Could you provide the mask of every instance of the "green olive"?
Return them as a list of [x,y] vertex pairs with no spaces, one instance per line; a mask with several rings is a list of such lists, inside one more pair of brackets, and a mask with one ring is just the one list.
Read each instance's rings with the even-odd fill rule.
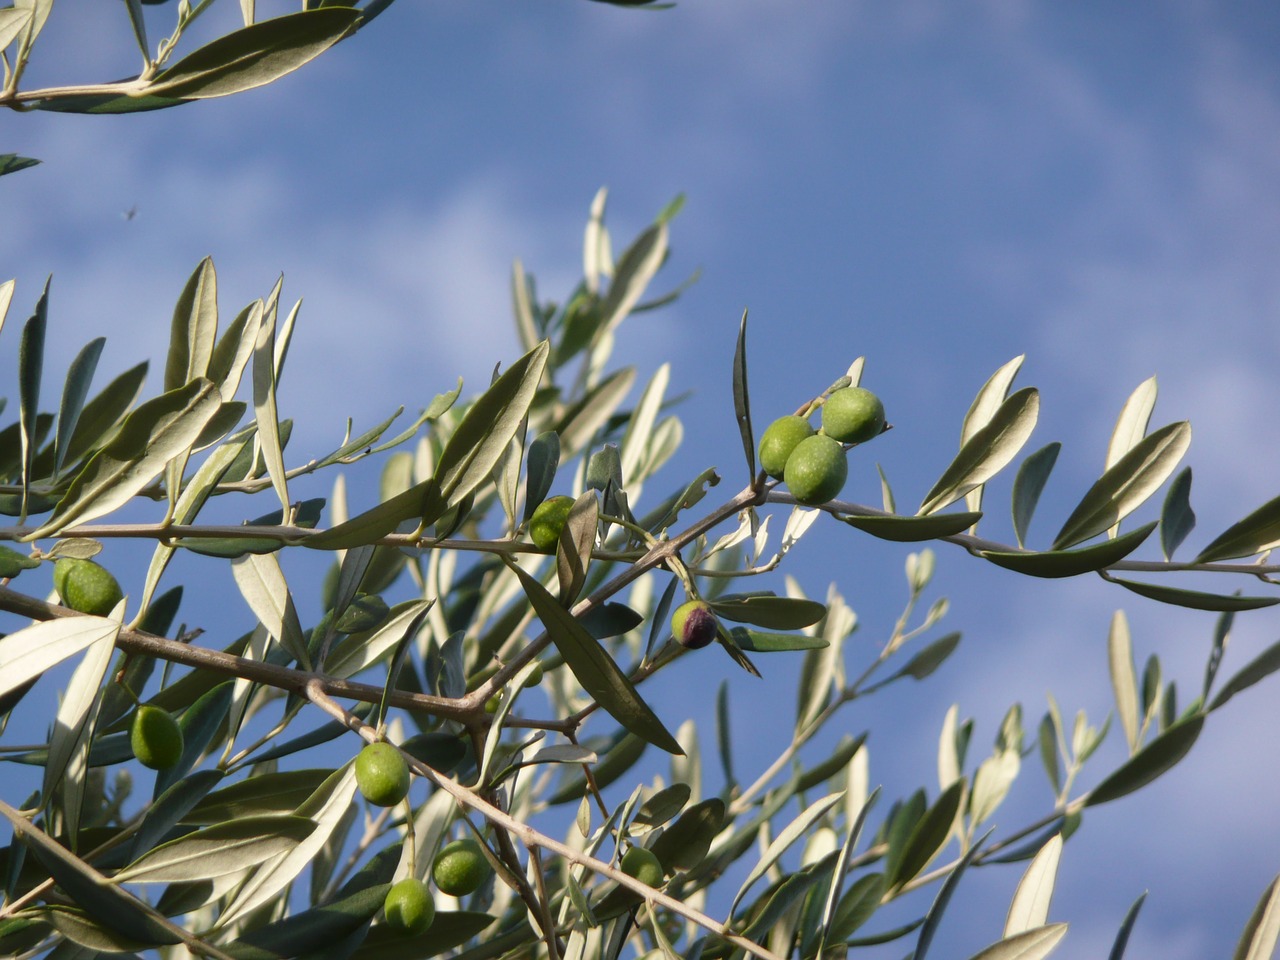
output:
[[802,441],[795,449],[786,464],[785,481],[791,492],[798,502],[808,505],[823,504],[835,498],[843,488],[847,478],[848,467],[844,451],[840,443],[828,436],[818,434]]
[[692,649],[699,649],[708,645],[715,639],[718,631],[718,620],[710,605],[700,600],[689,600],[677,607],[672,615],[671,624],[672,634],[682,646]]
[[54,568],[54,586],[65,605],[79,612],[97,616],[108,616],[123,597],[119,583],[109,571],[92,560],[63,558],[56,561]]
[[759,459],[761,468],[770,476],[776,479],[783,479],[786,462],[798,443],[814,434],[815,430],[805,418],[793,415],[782,417],[776,420],[765,430],[759,445]]
[[130,730],[130,744],[135,757],[146,767],[157,770],[167,769],[178,763],[183,752],[184,742],[182,731],[173,716],[160,707],[145,704],[138,707],[132,719]]
[[534,511],[529,522],[529,537],[540,550],[547,552],[554,552],[574,501],[570,496],[556,496],[544,501]]
[[885,413],[883,403],[877,395],[861,387],[848,387],[833,392],[827,399],[822,408],[822,433],[842,443],[862,443],[877,437],[885,428]]
[[410,772],[406,762],[397,748],[385,741],[365,745],[356,759],[355,766],[356,781],[361,793],[368,802],[377,806],[390,807],[400,802],[407,794],[410,783]]
[[622,858],[620,866],[622,872],[651,887],[661,887],[664,882],[664,872],[660,861],[653,852],[645,848],[633,845]]
[[482,852],[479,844],[475,839],[467,838],[453,841],[444,846],[435,856],[432,866],[432,876],[438,888],[443,892],[455,897],[466,896],[475,892],[492,872],[492,868]]
[[407,935],[420,934],[432,925],[435,915],[435,905],[428,886],[425,882],[414,878],[406,878],[393,885],[386,895],[383,909],[388,925]]

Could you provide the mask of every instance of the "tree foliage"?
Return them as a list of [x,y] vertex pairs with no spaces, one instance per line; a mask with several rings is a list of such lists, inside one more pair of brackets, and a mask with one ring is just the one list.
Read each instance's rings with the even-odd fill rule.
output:
[[[11,632],[0,638],[0,725],[48,723],[45,743],[0,746],[0,760],[39,769],[38,790],[0,798],[12,839],[0,853],[0,949],[7,955],[185,954],[242,960],[283,957],[826,957],[901,938],[923,959],[936,941],[951,896],[969,870],[1025,862],[1001,935],[981,958],[1046,957],[1068,930],[1048,917],[1057,868],[1087,809],[1138,792],[1189,754],[1212,713],[1280,668],[1280,643],[1222,682],[1216,675],[1236,614],[1280,603],[1267,553],[1277,542],[1277,497],[1209,540],[1190,561],[1173,558],[1194,530],[1186,422],[1150,428],[1156,381],[1140,384],[1117,417],[1104,470],[1048,543],[1029,547],[1025,534],[1060,451],[1056,442],[1025,453],[1040,411],[1035,387],[1013,388],[1023,357],[1001,366],[980,389],[960,426],[959,450],[909,514],[885,481],[879,506],[833,500],[809,507],[757,467],[747,317],[724,352],[741,440],[713,453],[726,464],[685,478],[663,471],[683,438],[668,366],[647,373],[612,361],[616,329],[632,315],[670,303],[682,287],[659,287],[679,198],[614,257],[602,190],[590,206],[582,280],[561,302],[546,301],[517,261],[511,291],[520,356],[505,358],[488,385],[464,398],[461,383],[346,436],[336,448],[293,456],[277,396],[299,307],[286,308],[281,283],[224,322],[213,260],[200,262],[177,298],[161,384],[144,400],[146,359],[105,385],[94,376],[104,341],[92,340],[73,360],[55,402],[45,384],[44,341],[57,316],[49,283],[20,327],[16,395],[0,401],[0,604]],[[959,646],[961,634],[941,630],[948,603],[931,595],[935,553],[926,544],[907,556],[908,604],[878,649],[847,644],[857,620],[834,584],[815,598],[789,578],[782,594],[738,583],[776,571],[815,523],[846,523],[848,537],[949,544],[1013,572],[1047,579],[1095,574],[1147,600],[1220,613],[1194,697],[1184,704],[1154,656],[1138,674],[1125,616],[1113,618],[1106,648],[1117,722],[1066,721],[1053,697],[1030,735],[1020,705],[1010,706],[988,756],[971,749],[974,726],[952,706],[939,733],[936,784],[893,799],[874,786],[866,734],[845,737],[819,760],[807,749],[849,705],[894,684],[927,681]],[[141,4],[124,4],[145,59],[137,79],[83,88],[20,92],[20,78],[50,7],[47,0],[20,0],[0,13],[8,107],[99,112],[152,109],[256,87],[301,66],[390,6],[307,3],[302,12],[259,22],[244,2],[245,26],[174,60],[183,31],[210,3],[178,3],[177,28],[151,55]],[[757,676],[771,654],[801,659],[790,743],[773,759],[735,752],[726,685],[719,688],[714,734],[645,700],[645,682],[662,671],[696,671],[721,652]],[[230,566],[236,591],[221,622],[176,630],[184,590],[167,573],[179,550]],[[39,570],[63,561],[61,582],[112,557],[115,541],[151,544],[151,559],[92,613],[69,586],[47,598]],[[436,890],[428,926],[419,895],[441,849],[465,839],[478,886],[456,898]],[[1030,824],[1001,823],[1000,806],[1034,754],[1051,788],[1052,803]],[[1272,883],[1243,933],[1237,956],[1270,956],[1279,931]],[[314,619],[295,600],[290,566],[320,552],[330,565]],[[1002,471],[1013,472],[1010,532],[989,539],[984,489]],[[1124,738],[1128,758],[1081,791],[1076,780],[1113,725]],[[793,412],[812,417],[833,392],[861,383],[865,360],[856,357]],[[382,463],[378,490],[348,490],[343,468],[371,459]],[[551,539],[530,535],[535,510],[560,490]],[[1229,585],[1212,593],[1179,585],[1186,572],[1218,575]],[[135,796],[141,755],[157,768],[150,797]],[[16,297],[14,281],[0,285],[0,331]],[[1118,932],[1112,957],[1122,957],[1141,897]],[[911,922],[881,919],[892,902],[908,904]],[[366,742],[381,744],[365,770],[355,759]],[[735,475],[743,486],[724,498],[714,488]],[[326,478],[326,498],[295,496]]]

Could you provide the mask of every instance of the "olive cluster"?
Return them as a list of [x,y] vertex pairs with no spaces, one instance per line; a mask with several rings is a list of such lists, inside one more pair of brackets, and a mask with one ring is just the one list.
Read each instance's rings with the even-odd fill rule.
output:
[[[402,801],[408,793],[411,777],[409,767],[400,751],[388,742],[377,742],[365,746],[356,758],[355,772],[358,789],[368,802],[377,806],[390,807]],[[477,840],[466,838],[450,842],[439,850],[432,862],[432,880],[440,891],[454,897],[468,896],[479,888],[490,874],[492,869]],[[388,924],[406,935],[420,934],[432,925],[435,915],[435,905],[428,883],[410,876],[399,881],[388,891],[384,903],[384,914]]]
[[834,499],[844,487],[848,470],[844,445],[865,443],[885,430],[885,416],[883,404],[877,395],[861,387],[846,387],[829,394],[821,408],[821,429],[816,431],[807,418],[798,415],[784,416],[774,421],[764,432],[759,445],[759,458],[762,469],[771,477],[784,481],[798,502],[808,505],[819,505]]

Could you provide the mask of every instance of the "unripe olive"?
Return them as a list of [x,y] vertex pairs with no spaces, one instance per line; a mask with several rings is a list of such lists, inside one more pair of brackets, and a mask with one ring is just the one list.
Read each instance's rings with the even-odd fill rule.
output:
[[782,417],[776,420],[764,431],[759,446],[759,459],[761,467],[768,475],[776,479],[783,479],[786,462],[798,443],[815,433],[814,427],[804,418],[793,415]]
[[784,476],[786,484],[798,502],[808,505],[816,505],[828,502],[840,493],[847,478],[848,467],[844,451],[840,443],[828,436],[818,434],[800,442],[788,460]]
[[63,558],[56,561],[54,568],[54,586],[65,605],[80,612],[96,616],[108,616],[123,597],[119,583],[109,571],[92,560],[73,558]]
[[443,892],[455,897],[461,897],[474,893],[491,873],[492,868],[482,852],[479,844],[475,839],[467,838],[453,841],[444,846],[435,856],[432,867],[432,876],[438,888]]
[[435,917],[435,905],[428,886],[425,882],[414,878],[406,878],[394,884],[388,892],[384,901],[384,912],[388,925],[407,935],[415,935],[421,933],[430,927]]
[[556,496],[544,501],[534,510],[529,522],[529,537],[540,550],[553,553],[575,500],[568,496]]
[[542,682],[544,674],[543,668],[540,662],[536,661],[532,670],[525,679],[523,683],[523,688],[533,688],[538,686]]
[[622,858],[620,866],[622,872],[651,887],[661,887],[664,882],[664,872],[660,861],[653,852],[645,848],[633,845]]
[[132,719],[130,730],[130,744],[135,757],[146,767],[157,770],[167,769],[177,764],[183,752],[184,742],[182,731],[174,718],[165,710],[157,706],[144,704],[138,707]]
[[385,741],[365,745],[356,759],[355,766],[356,781],[361,793],[369,803],[379,806],[390,807],[400,802],[407,794],[410,783],[410,771],[403,757],[395,747]]
[[692,649],[699,649],[708,645],[715,639],[718,629],[718,620],[710,605],[700,600],[689,600],[677,607],[671,617],[671,627],[673,635],[682,646]]
[[842,443],[863,443],[879,435],[885,428],[885,415],[883,403],[877,395],[861,387],[848,387],[833,392],[824,403],[822,409],[822,433]]

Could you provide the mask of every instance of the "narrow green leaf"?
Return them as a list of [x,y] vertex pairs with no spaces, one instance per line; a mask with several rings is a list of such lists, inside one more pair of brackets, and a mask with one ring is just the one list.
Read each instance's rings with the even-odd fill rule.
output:
[[1140,582],[1109,576],[1108,579],[1143,597],[1161,602],[1193,609],[1222,612],[1230,612],[1263,608],[1280,603],[1280,597],[1252,597],[1237,595],[1223,595]]
[[[16,286],[16,281],[12,279],[0,283],[0,331],[2,331],[7,313],[12,301],[13,294]],[[3,155],[11,157],[14,155]]]
[[164,391],[176,390],[196,378],[206,378],[215,347],[218,320],[216,272],[211,257],[204,257],[187,282],[175,306],[171,325],[170,344],[165,366]]
[[747,312],[745,308],[741,317],[732,370],[732,383],[735,417],[742,441],[749,472],[749,481],[753,481],[756,473],[756,450],[750,412],[746,349]]
[[895,869],[888,879],[891,888],[898,887],[916,877],[941,851],[950,838],[960,807],[967,790],[967,780],[962,777],[951,784],[916,824],[905,844]]
[[1206,714],[1198,713],[1171,726],[1144,747],[1119,768],[1107,777],[1087,795],[1086,806],[1094,806],[1122,797],[1150,783],[1178,763],[1190,750],[1201,732]]
[[354,634],[336,648],[326,662],[325,673],[336,678],[345,679],[356,675],[379,661],[394,649],[405,638],[415,635],[425,616],[434,604],[434,599],[409,601],[395,605],[391,615],[374,629]]
[[923,680],[936,671],[958,646],[962,635],[958,632],[953,632],[940,637],[915,654],[909,662],[899,670],[895,676],[910,676],[916,680]]
[[630,416],[620,449],[622,484],[632,487],[637,485],[643,474],[642,468],[644,464],[657,417],[662,407],[666,390],[670,380],[670,365],[664,363],[655,371]]
[[1028,529],[1041,495],[1056,462],[1061,446],[1060,442],[1054,441],[1028,456],[1019,467],[1012,487],[1012,512],[1014,531],[1019,546],[1024,546]]
[[194,772],[162,792],[147,809],[130,846],[129,861],[133,862],[153,848],[225,778],[224,771],[212,769]]
[[744,896],[757,879],[764,875],[797,840],[806,835],[813,824],[843,798],[843,790],[826,796],[807,805],[795,819],[785,827],[769,845],[743,882],[729,909],[730,917],[735,913]]
[[944,880],[920,927],[920,932],[915,951],[910,960],[924,960],[939,927],[946,909],[963,875],[975,856],[980,852],[991,830],[984,836],[973,843]]
[[25,554],[20,553],[6,546],[0,545],[0,579],[10,579],[17,576],[24,570],[35,569],[41,567],[41,561]]
[[267,84],[297,69],[355,31],[361,19],[361,11],[344,7],[329,7],[290,14],[263,21],[226,34],[198,49],[161,73],[140,91],[141,95],[191,99],[224,96]]
[[965,442],[956,457],[926,496],[917,513],[923,515],[935,513],[985,483],[1011,462],[1033,431],[1038,416],[1039,394],[1035,388],[1025,388],[1010,396],[1003,402],[987,424]]
[[42,374],[49,288],[50,281],[47,280],[34,312],[24,325],[19,346],[19,417],[21,450],[22,518],[26,517],[29,486],[33,478],[31,469],[38,441],[36,427]]
[[[990,421],[1008,395],[1009,390],[1026,356],[1019,355],[996,370],[978,392],[963,421],[961,435],[961,446]],[[983,491],[979,488],[969,492],[966,496],[966,504],[971,512],[980,511]]]
[[[29,26],[33,10],[15,6],[0,10],[0,50],[4,49],[18,37]],[[8,167],[13,161],[16,155],[10,154],[0,155],[0,172],[6,173],[12,172]]]
[[574,676],[591,697],[626,729],[672,754],[683,755],[683,750],[604,649],[581,625],[538,581],[521,568],[512,564],[533,607]]
[[795,630],[810,626],[818,622],[826,615],[827,609],[825,605],[816,601],[800,598],[782,597],[770,594],[752,595],[723,595],[709,602],[721,619],[750,624],[772,630]]
[[1280,937],[1280,877],[1276,877],[1265,889],[1247,923],[1233,954],[1233,960],[1269,960],[1274,954],[1277,941]]
[[1122,611],[1117,610],[1113,615],[1109,631],[1108,644],[1109,671],[1118,714],[1131,756],[1139,748],[1139,731],[1140,723],[1137,681],[1133,658],[1130,633],[1127,619]]
[[1068,927],[1067,923],[1054,923],[1028,930],[1006,938],[986,948],[973,956],[970,960],[1042,960],[1051,953],[1066,934]]
[[1166,559],[1171,559],[1174,552],[1195,526],[1196,517],[1190,503],[1190,493],[1192,477],[1191,467],[1185,467],[1173,480],[1166,495],[1161,514],[1161,535],[1162,549]]
[[1117,463],[1145,437],[1157,395],[1156,377],[1152,376],[1138,386],[1127,400],[1117,420],[1110,439],[1103,470],[1109,469]]
[[1063,840],[1060,833],[1054,835],[1038,852],[1026,870],[1016,890],[1008,912],[1003,934],[1006,939],[1043,926],[1046,922],[1054,888],[1062,850]]
[[51,905],[39,909],[36,916],[50,925],[69,942],[96,955],[111,954],[136,954],[154,945],[150,942],[127,937],[96,921],[85,911],[59,905]]
[[560,438],[563,454],[562,459],[575,455],[588,443],[602,425],[612,416],[633,384],[636,376],[635,367],[625,367],[608,377],[579,400],[568,408],[555,428]]
[[225,680],[201,694],[190,706],[184,709],[179,724],[183,737],[183,748],[177,763],[170,767],[157,772],[153,794],[156,798],[192,770],[220,732],[227,736],[228,715],[233,704],[234,681]]
[[107,386],[85,405],[70,440],[63,463],[75,463],[88,452],[109,441],[121,419],[139,397],[149,364],[145,361],[126,371],[111,381]]
[[253,353],[253,370],[252,374],[255,421],[258,427],[258,445],[272,485],[280,501],[283,513],[287,515],[290,503],[283,455],[276,395],[277,381],[275,361],[276,345],[276,328],[281,280],[278,280],[267,301],[262,320],[258,328]]
[[860,876],[840,898],[828,929],[824,931],[829,942],[847,941],[875,912],[881,905],[885,891],[884,875],[879,872]]
[[79,352],[69,367],[59,409],[55,435],[53,471],[55,479],[60,472],[90,387],[102,349],[106,341],[102,336],[93,340]]
[[238,389],[245,368],[253,352],[264,313],[265,303],[259,298],[243,309],[226,329],[218,340],[207,367],[207,378],[219,385],[220,393],[224,403],[232,400]]
[[249,607],[265,628],[304,669],[310,670],[310,657],[294,603],[278,561],[271,554],[263,555],[248,554],[231,561],[232,573],[237,586]]
[[1269,501],[1229,528],[1212,541],[1193,561],[1195,565],[1239,558],[1250,557],[1280,545],[1280,496]]
[[1056,550],[1040,552],[982,551],[980,555],[1001,567],[1027,575],[1046,578],[1063,578],[1098,571],[1117,563],[1139,546],[1158,525],[1154,521],[1127,534],[1092,546],[1073,550]]
[[1266,649],[1238,672],[1223,686],[1210,704],[1209,711],[1215,711],[1224,705],[1234,696],[1280,669],[1280,641]]
[[79,616],[61,618],[37,623],[0,638],[0,696],[38,677],[52,667],[108,637],[114,639],[120,627],[119,621],[98,617]]
[[600,304],[601,319],[596,336],[610,332],[620,324],[631,311],[666,258],[668,247],[668,229],[666,223],[656,223],[644,231],[622,255],[617,262],[610,287]]
[[155,847],[114,875],[113,881],[147,883],[188,882],[230,875],[290,852],[317,828],[311,819],[295,816],[268,816],[239,819],[207,827]]
[[861,515],[839,514],[837,518],[853,527],[880,539],[897,542],[916,542],[944,538],[962,533],[978,522],[983,515],[979,512],[965,512],[950,514],[932,514],[924,516],[882,515]]
[[333,772],[327,769],[302,769],[298,770],[262,773],[214,791],[203,798],[181,818],[181,822],[191,824],[213,824],[225,821],[292,812],[317,790]]
[[1166,425],[1140,441],[1098,479],[1078,504],[1053,542],[1052,549],[1059,550],[1074,546],[1108,530],[1148,499],[1173,472],[1190,444],[1191,428],[1186,421]]
[[438,518],[444,511],[447,505],[441,493],[438,481],[433,477],[419,483],[361,514],[303,541],[303,545],[315,549],[335,550],[348,549],[372,543],[394,532],[401,523],[410,520],[421,519],[428,523]]
[[587,489],[573,504],[560,534],[556,550],[556,561],[560,604],[570,606],[575,602],[582,590],[587,578],[592,553],[596,545],[599,512],[597,496],[595,490]]
[[276,960],[311,955],[314,950],[325,957],[325,950],[367,924],[382,908],[392,883],[384,882],[359,889],[326,904],[308,909],[252,930],[219,949],[237,960]]
[[457,503],[485,480],[506,449],[526,415],[545,368],[549,347],[545,340],[510,366],[467,411],[440,455],[435,475],[443,497],[450,504]]
[[111,512],[126,503],[160,473],[169,459],[189,449],[210,419],[217,413],[221,403],[216,387],[207,380],[199,379],[141,405],[126,418],[115,438],[92,457],[79,472],[47,522],[27,537],[32,540],[46,537],[72,524],[85,522]]
[[548,431],[535,438],[529,447],[526,465],[527,480],[523,522],[528,522],[537,506],[544,500],[551,489],[559,465],[560,449],[560,439],[554,431]]
[[[420,934],[408,936],[387,924],[381,924],[372,929],[361,945],[351,956],[350,960],[420,960],[425,957],[436,957],[475,938],[499,918],[488,914],[473,912],[451,912],[439,911],[430,926]],[[528,938],[522,933],[519,942],[525,942]]]
[[729,630],[729,635],[741,650],[752,652],[785,652],[826,648],[830,644],[825,638],[799,634],[764,632],[742,627],[734,627]]
[[1108,960],[1122,960],[1126,949],[1131,931],[1147,895],[1145,891],[1135,901],[1126,913],[1108,956]]

